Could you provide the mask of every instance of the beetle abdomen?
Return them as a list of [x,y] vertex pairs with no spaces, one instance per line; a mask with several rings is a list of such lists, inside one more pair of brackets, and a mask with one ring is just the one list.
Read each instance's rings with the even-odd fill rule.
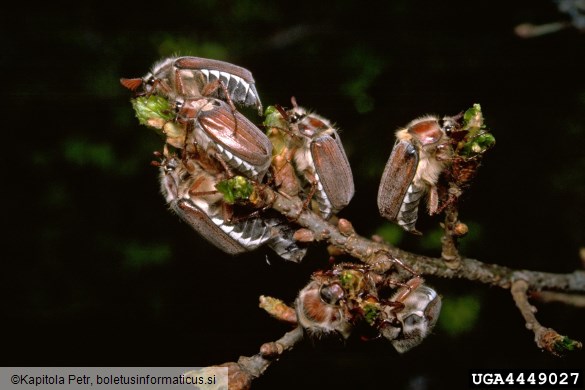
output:
[[277,253],[283,259],[295,262],[300,262],[304,257],[307,251],[307,248],[301,248],[293,237],[295,230],[284,220],[280,218],[270,218],[265,220],[267,225],[272,226],[272,238],[267,245]]
[[418,207],[421,199],[424,193],[424,188],[418,187],[413,184],[411,184],[408,188],[397,216],[397,223],[406,230],[412,232],[417,232],[415,226],[418,216]]
[[[257,108],[259,113],[262,113],[262,105],[257,91],[255,85],[255,81],[250,71],[237,65],[217,60],[194,57],[181,57],[174,60],[174,65],[182,74],[189,72],[191,78],[195,78],[196,73],[203,75],[207,85],[219,81],[226,87],[229,97],[233,102],[248,106],[252,106]],[[227,99],[222,88],[217,88],[212,96],[216,96],[222,99]]]
[[225,233],[231,238],[250,251],[257,248],[272,238],[270,230],[261,218],[256,217],[243,219],[234,223],[226,222],[222,216],[211,216],[212,221]]
[[[262,108],[259,96],[254,85],[247,82],[243,79],[233,74],[216,70],[201,69],[201,73],[205,76],[208,83],[212,83],[218,80],[222,82],[226,87],[232,101],[247,106],[257,107],[260,112]],[[224,92],[221,88],[218,88],[217,93],[218,98],[226,99]]]

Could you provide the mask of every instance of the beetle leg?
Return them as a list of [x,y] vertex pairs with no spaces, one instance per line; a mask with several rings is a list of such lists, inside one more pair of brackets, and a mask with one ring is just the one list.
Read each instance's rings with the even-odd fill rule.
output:
[[153,155],[157,160],[155,160],[151,161],[150,165],[153,166],[161,168],[164,164],[163,153],[159,151],[155,151],[154,150]]
[[185,163],[186,163],[188,155],[189,154],[187,150],[188,142],[189,135],[194,131],[194,126],[193,121],[187,121],[187,124],[185,132],[185,136],[183,144],[183,149],[184,151],[182,155],[183,161]]
[[227,179],[231,179],[234,175],[231,169],[224,160],[220,157],[218,152],[215,149],[214,152],[209,154],[221,165],[221,166],[226,175]]
[[221,80],[217,79],[217,80],[205,85],[202,91],[202,95],[206,97],[210,97],[213,93],[219,89],[221,89],[225,96],[226,101],[229,105],[232,111],[232,112],[236,112],[236,108],[231,98],[227,87]]
[[[423,283],[423,279],[419,276],[415,276],[404,284],[400,282],[401,288],[395,298],[394,301],[402,304],[402,308],[404,306],[402,303],[411,292],[417,288]],[[395,308],[393,311],[397,311]]]
[[[183,152],[182,157],[183,163],[186,163],[188,158],[189,154],[196,153],[197,146],[195,143],[195,150],[189,146],[192,146],[189,142],[190,136],[194,133],[195,129],[195,119],[190,119],[186,121],[186,126],[185,135],[183,143]],[[224,160],[220,157],[220,153],[214,147],[213,150],[208,151],[206,153],[219,163],[226,174],[228,179],[234,176],[233,173]],[[181,122],[181,120],[178,116],[176,120],[177,121]],[[234,118],[237,124],[237,119],[234,115]]]
[[233,208],[229,205],[227,203],[223,202],[221,208],[222,206],[222,211],[223,219],[225,222],[230,223],[230,224],[234,222],[233,215]]
[[395,315],[395,313],[397,313],[401,311],[405,308],[405,304],[403,302],[399,301],[385,301],[384,303],[386,307],[387,306],[391,307],[390,312]]
[[278,192],[289,198],[298,196],[300,189],[300,183],[295,171],[295,169],[292,163],[293,157],[296,149],[287,147],[278,155],[274,156],[272,161],[273,177],[271,178],[278,189]]
[[214,195],[219,193],[220,192],[216,190],[204,191],[196,191],[195,189],[201,184],[202,180],[196,180],[192,187],[189,191],[189,195],[197,197],[198,196],[203,196]]
[[360,340],[364,342],[374,341],[382,338],[383,336],[379,333],[375,334],[377,335],[371,337],[369,336],[364,335],[360,335]]
[[180,75],[180,73],[181,69],[177,68],[175,70],[175,89],[177,93],[179,96],[183,96],[184,94],[184,88],[182,80],[182,78]]
[[420,278],[420,275],[415,272],[414,270],[399,259],[389,254],[388,255],[392,260],[393,262],[397,264],[410,273],[416,278],[416,277]]
[[303,210],[308,209],[311,201],[317,189],[318,184],[316,179],[313,174],[309,172],[305,172],[305,176],[310,184],[311,188],[308,194],[306,199],[303,204]]
[[299,184],[295,174],[294,168],[289,160],[285,160],[280,167],[274,167],[275,171],[272,179],[275,185],[278,189],[278,192],[289,199],[298,196],[299,190]]
[[[260,218],[261,214],[260,210],[253,211],[240,216],[234,216],[233,213],[233,209],[229,211],[232,213],[229,215],[229,219],[226,219],[227,222],[234,224],[245,220],[251,218]],[[230,205],[224,204],[225,206],[229,206]],[[224,217],[225,219],[225,214]]]
[[389,280],[388,283],[389,283],[401,286],[397,293],[393,298],[393,300],[384,301],[384,305],[391,307],[390,312],[394,317],[401,311],[406,307],[404,302],[410,293],[415,290],[423,284],[423,280],[420,276],[416,276],[411,279],[405,283],[394,281]]
[[438,212],[438,208],[439,198],[437,187],[436,185],[431,185],[429,189],[428,200],[428,207],[429,215],[433,215],[437,213]]
[[392,279],[388,279],[384,281],[384,284],[390,286],[395,286],[402,287],[410,289],[411,287],[408,283],[404,283],[397,280]]

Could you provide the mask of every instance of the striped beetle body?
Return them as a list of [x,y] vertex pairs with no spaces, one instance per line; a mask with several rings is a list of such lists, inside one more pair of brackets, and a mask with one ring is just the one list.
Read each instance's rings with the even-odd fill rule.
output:
[[[385,319],[378,326],[381,334],[390,341],[393,346],[399,353],[403,353],[420,344],[432,331],[438,319],[442,304],[441,298],[435,290],[423,284],[421,278],[413,278],[403,287],[398,290],[390,300],[393,305],[382,304],[382,315]],[[401,304],[396,307],[396,303]]]
[[418,205],[425,194],[428,198],[428,210],[430,215],[437,212],[439,198],[437,188],[439,177],[449,162],[452,152],[450,141],[438,118],[433,116],[426,116],[412,121],[403,129],[397,130],[396,135],[397,139],[382,176],[377,197],[380,214],[389,220],[395,222],[405,230],[417,234],[421,233],[414,227],[418,217]]
[[338,133],[329,120],[296,105],[296,101],[293,98],[293,108],[288,112],[289,122],[294,134],[300,136],[301,146],[295,154],[294,159],[298,170],[313,187],[311,191],[317,204],[319,213],[326,219],[348,205],[355,192],[352,171]]
[[378,290],[388,286],[387,278],[358,265],[340,263],[331,270],[314,272],[311,280],[299,293],[294,304],[298,322],[308,335],[314,338],[336,337],[340,340],[346,340],[361,321],[371,326],[377,333],[387,339],[398,352],[403,353],[418,345],[432,332],[441,310],[441,299],[436,291],[424,284],[423,278],[416,276],[400,286],[389,299],[379,299]]
[[255,81],[250,70],[222,61],[197,57],[170,57],[155,63],[150,72],[142,78],[124,79],[120,80],[123,86],[140,94],[158,94],[173,100],[180,98],[186,99],[190,98],[213,97],[243,105],[256,108],[261,115],[262,105],[255,86]]
[[[264,124],[268,128],[267,132],[275,146],[275,155],[273,159],[273,168],[276,181],[280,191],[291,196],[295,196],[301,185],[297,178],[304,180],[304,192],[308,202],[313,201],[315,211],[319,213],[323,218],[327,219],[348,205],[354,194],[355,190],[351,168],[338,133],[328,120],[297,105],[294,97],[292,100],[293,108],[287,111],[278,106],[268,107]],[[292,161],[296,176],[290,171]]]
[[160,174],[161,190],[171,210],[208,241],[226,253],[234,255],[253,250],[265,244],[272,248],[278,255],[285,259],[297,262],[302,260],[306,252],[306,248],[299,248],[292,237],[294,232],[284,219],[276,217],[265,217],[245,215],[232,221],[228,218],[229,206],[223,201],[223,195],[216,191],[216,184],[227,176],[214,160],[201,154],[202,158],[191,158],[184,160],[175,157],[165,158],[160,165]]
[[232,111],[227,103],[218,99],[200,98],[198,99],[177,100],[176,106],[177,116],[177,122],[186,124],[186,147],[198,145],[207,153],[216,156],[230,168],[251,179],[261,181],[270,166],[272,151],[272,144],[265,134],[241,113]]
[[348,339],[352,332],[354,326],[343,304],[345,293],[337,281],[329,283],[324,282],[314,277],[313,280],[300,291],[295,302],[295,306],[298,323],[311,338],[321,338],[336,337],[342,340]]

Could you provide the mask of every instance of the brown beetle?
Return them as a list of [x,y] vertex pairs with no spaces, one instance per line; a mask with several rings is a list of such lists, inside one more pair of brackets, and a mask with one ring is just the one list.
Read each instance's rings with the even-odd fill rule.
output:
[[231,111],[230,106],[220,99],[201,98],[197,99],[177,100],[176,106],[177,114],[177,122],[186,124],[186,147],[197,145],[202,148],[205,152],[216,156],[230,168],[251,179],[261,181],[270,166],[272,151],[272,144],[265,134],[241,113]]
[[338,282],[327,283],[315,278],[298,293],[295,303],[298,324],[308,333],[310,337],[319,338],[333,336],[338,336],[342,339],[348,339],[352,332],[354,326],[351,321],[350,317],[342,304],[345,294]]
[[[292,158],[296,172],[302,178],[309,187],[306,191],[307,203],[314,199],[316,206],[316,211],[322,216],[327,219],[348,205],[354,194],[355,190],[351,168],[337,131],[328,120],[297,105],[296,100],[292,98],[293,109],[286,111],[277,105],[272,111],[269,107],[265,124],[269,123],[269,131],[273,140],[277,140],[282,150],[280,157],[285,156]],[[284,184],[290,184],[294,191],[296,184],[289,174]],[[273,163],[277,172],[282,168],[276,158]],[[285,128],[274,127],[284,119]]]
[[380,335],[387,339],[399,353],[403,353],[420,344],[431,332],[437,321],[441,308],[441,298],[433,289],[425,285],[423,279],[417,276],[404,283],[396,283],[401,286],[393,293],[390,299],[379,299],[377,291],[388,284],[383,276],[355,264],[346,264],[342,263],[335,266],[332,270],[315,272],[310,282],[298,294],[295,304],[298,323],[312,337],[321,338],[333,336],[341,340],[348,339],[352,332],[360,322],[366,322]]
[[247,215],[233,220],[227,215],[231,210],[227,210],[228,206],[223,200],[223,195],[216,191],[215,185],[226,176],[217,162],[202,153],[197,156],[191,154],[187,160],[173,156],[165,159],[160,164],[160,174],[161,190],[171,209],[183,220],[208,241],[226,253],[234,255],[253,250],[265,244],[272,248],[278,255],[285,259],[297,262],[302,260],[306,252],[306,248],[299,248],[293,238],[294,229],[288,225],[287,221],[276,217],[265,217],[253,215]]
[[397,223],[406,230],[417,234],[421,233],[414,227],[418,217],[418,206],[423,195],[428,194],[428,209],[430,214],[436,213],[438,209],[438,201],[437,182],[446,165],[451,157],[452,151],[449,140],[437,117],[431,116],[426,116],[412,121],[404,128],[396,132],[397,139],[382,176],[377,197],[380,214],[389,220]]
[[297,105],[293,98],[293,109],[288,112],[290,122],[295,134],[301,135],[302,145],[297,151],[294,158],[297,168],[312,186],[309,198],[313,195],[317,202],[320,213],[324,218],[328,218],[348,205],[355,192],[352,172],[338,132],[328,120]]
[[399,353],[403,353],[420,344],[431,332],[437,322],[441,309],[442,303],[441,298],[435,290],[425,285],[422,279],[415,277],[409,281],[394,294],[388,303],[382,303],[382,309],[384,320],[378,326],[379,331],[384,337],[390,341],[393,346]]
[[257,108],[259,114],[262,115],[262,105],[255,85],[255,81],[250,71],[246,69],[227,62],[211,59],[186,56],[188,57],[170,57],[155,63],[150,72],[141,78],[121,79],[122,85],[131,90],[143,94],[158,94],[173,100],[180,98],[184,99],[206,97],[214,97],[243,105]]

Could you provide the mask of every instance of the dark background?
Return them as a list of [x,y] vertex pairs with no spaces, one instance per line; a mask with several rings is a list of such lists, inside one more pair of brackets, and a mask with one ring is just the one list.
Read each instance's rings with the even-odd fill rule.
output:
[[[573,28],[527,40],[514,35],[514,26],[527,22],[538,24],[568,19],[551,1],[396,1],[383,3],[339,1],[332,5],[311,1],[210,1],[106,4],[100,2],[16,4],[16,10],[3,12],[0,62],[4,100],[2,218],[4,222],[0,284],[3,335],[1,366],[207,366],[254,354],[262,343],[276,339],[289,329],[257,308],[258,295],[267,294],[292,302],[313,271],[327,264],[325,249],[315,245],[301,265],[285,263],[267,249],[234,258],[219,252],[168,211],[158,188],[157,170],[149,165],[153,151],[161,149],[161,138],[135,120],[129,101],[131,95],[118,84],[119,77],[142,77],[154,62],[175,53],[222,59],[251,69],[264,104],[288,104],[292,95],[302,104],[337,122],[355,175],[356,196],[342,213],[363,236],[381,232],[405,249],[438,257],[437,217],[420,216],[418,227],[426,234],[422,238],[400,235],[379,217],[376,205],[377,185],[394,140],[394,130],[422,114],[454,114],[479,102],[498,145],[487,154],[475,184],[464,197],[459,216],[472,227],[461,248],[466,256],[511,267],[565,273],[580,267],[579,248],[585,245],[585,109],[585,35]],[[539,351],[507,291],[459,280],[427,278],[443,296],[445,309],[435,332],[421,346],[400,357],[387,342],[350,340],[345,347],[332,348],[306,342],[274,364],[253,388],[357,388],[363,386],[402,389],[466,388],[470,368],[584,368],[583,351],[560,359]],[[576,339],[585,341],[585,311],[558,304],[538,305],[540,322]]]

